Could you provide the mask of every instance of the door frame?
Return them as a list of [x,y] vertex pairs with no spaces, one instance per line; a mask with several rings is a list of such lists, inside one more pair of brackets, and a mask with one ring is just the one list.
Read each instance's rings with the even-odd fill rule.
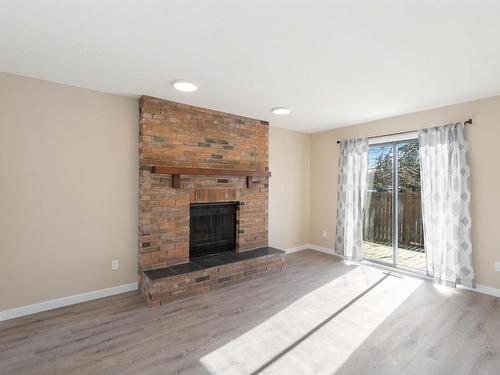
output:
[[[392,234],[392,254],[393,256],[392,263],[385,262],[367,257],[365,258],[364,253],[362,253],[362,259],[374,263],[406,271],[425,275],[426,271],[399,265],[397,261],[398,256],[399,236],[399,210],[398,167],[398,144],[405,143],[419,143],[418,136],[410,135],[407,138],[399,136],[392,140],[385,137],[383,141],[377,142],[376,139],[370,140],[369,147],[374,146],[383,146],[392,145],[392,151],[392,220],[391,226]],[[424,249],[425,256],[427,259],[427,253]]]

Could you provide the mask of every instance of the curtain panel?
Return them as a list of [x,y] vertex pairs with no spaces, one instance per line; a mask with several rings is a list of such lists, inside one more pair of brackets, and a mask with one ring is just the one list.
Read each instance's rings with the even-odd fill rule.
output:
[[458,284],[474,287],[475,280],[472,256],[471,223],[470,160],[465,125],[461,123],[448,125],[419,131],[419,138],[422,190],[422,210],[424,229],[424,239],[427,258],[427,273],[437,281],[450,286]]
[[340,147],[340,153],[338,173],[338,189],[337,212],[335,252],[340,255],[352,259],[362,259],[362,245],[363,213],[367,184],[368,160],[368,139],[354,139],[342,141]]

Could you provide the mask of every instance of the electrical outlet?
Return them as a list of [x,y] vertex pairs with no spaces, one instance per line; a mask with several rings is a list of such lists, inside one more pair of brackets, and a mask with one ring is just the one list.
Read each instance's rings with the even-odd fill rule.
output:
[[500,272],[500,261],[496,261],[495,264],[495,270],[496,272]]
[[118,270],[119,266],[119,260],[117,259],[113,260],[112,259],[111,268],[113,270]]
[[323,238],[327,238],[327,231],[325,230],[322,231]]

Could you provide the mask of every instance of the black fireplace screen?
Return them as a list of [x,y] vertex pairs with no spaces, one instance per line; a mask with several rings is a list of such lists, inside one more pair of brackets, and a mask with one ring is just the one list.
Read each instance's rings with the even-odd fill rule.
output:
[[211,254],[235,250],[236,240],[236,203],[217,203],[191,204],[190,209],[190,247],[189,252],[190,258]]

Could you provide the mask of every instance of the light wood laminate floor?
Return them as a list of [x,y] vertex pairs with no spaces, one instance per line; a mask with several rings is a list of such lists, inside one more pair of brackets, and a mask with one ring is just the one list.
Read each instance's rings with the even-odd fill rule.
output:
[[175,302],[155,309],[147,308],[138,294],[134,292],[97,300],[0,323],[0,374],[300,374],[453,374],[500,375],[500,299],[473,292],[440,287],[417,278],[391,276],[376,268],[346,264],[333,256],[308,250],[288,255],[288,269],[283,273],[225,288],[200,296]]

